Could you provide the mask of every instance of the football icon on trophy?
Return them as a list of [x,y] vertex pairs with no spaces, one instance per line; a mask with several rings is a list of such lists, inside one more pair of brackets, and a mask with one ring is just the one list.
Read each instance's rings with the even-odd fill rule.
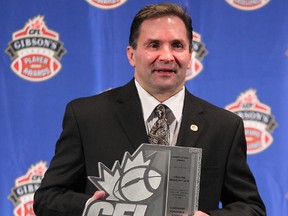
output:
[[[136,166],[126,171],[120,179],[116,183],[113,189],[113,193],[119,200],[135,202],[142,201],[149,199],[153,194],[155,194],[161,183],[162,176],[161,176],[160,172],[155,169],[145,166]],[[134,193],[141,188],[143,193]]]

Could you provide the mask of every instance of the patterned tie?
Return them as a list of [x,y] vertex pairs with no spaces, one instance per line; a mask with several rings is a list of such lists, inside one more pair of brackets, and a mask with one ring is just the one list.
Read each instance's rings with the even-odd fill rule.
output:
[[158,118],[154,125],[152,127],[148,135],[149,142],[152,144],[156,144],[169,145],[169,125],[166,116],[166,112],[168,108],[164,105],[163,104],[159,104],[154,110],[155,113]]

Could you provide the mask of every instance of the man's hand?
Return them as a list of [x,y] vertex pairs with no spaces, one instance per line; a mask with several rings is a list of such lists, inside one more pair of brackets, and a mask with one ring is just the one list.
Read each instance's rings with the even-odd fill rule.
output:
[[102,199],[104,198],[106,194],[105,195],[105,191],[96,191],[92,197],[88,199],[85,206],[89,206],[87,205],[89,204],[93,201],[95,200]]
[[194,215],[195,216],[209,216],[209,215],[201,211],[196,211]]
[[82,214],[82,216],[84,216],[84,214],[88,205],[93,201],[95,200],[102,199],[105,197],[105,191],[96,191],[91,198],[88,199],[85,205],[85,208]]
[[103,199],[105,196],[105,191],[96,191],[92,197],[90,197],[94,200]]

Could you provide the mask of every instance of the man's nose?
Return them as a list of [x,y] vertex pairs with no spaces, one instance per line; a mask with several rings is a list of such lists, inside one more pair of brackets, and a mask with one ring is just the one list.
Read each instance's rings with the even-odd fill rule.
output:
[[160,60],[164,62],[169,62],[174,61],[174,57],[173,52],[171,48],[167,46],[164,46],[161,50],[159,57],[159,61]]

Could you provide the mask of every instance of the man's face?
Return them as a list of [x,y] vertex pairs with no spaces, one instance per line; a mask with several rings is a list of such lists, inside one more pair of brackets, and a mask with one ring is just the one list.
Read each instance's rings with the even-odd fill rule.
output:
[[137,41],[137,47],[135,50],[130,46],[127,47],[127,56],[130,63],[135,69],[134,74],[135,78],[144,89],[157,98],[157,95],[165,95],[169,97],[175,94],[181,90],[185,82],[186,72],[191,66],[191,52],[189,52],[189,41],[187,37],[185,25],[181,19],[176,16],[165,16],[163,17],[150,19],[146,20],[141,24],[139,37]]

